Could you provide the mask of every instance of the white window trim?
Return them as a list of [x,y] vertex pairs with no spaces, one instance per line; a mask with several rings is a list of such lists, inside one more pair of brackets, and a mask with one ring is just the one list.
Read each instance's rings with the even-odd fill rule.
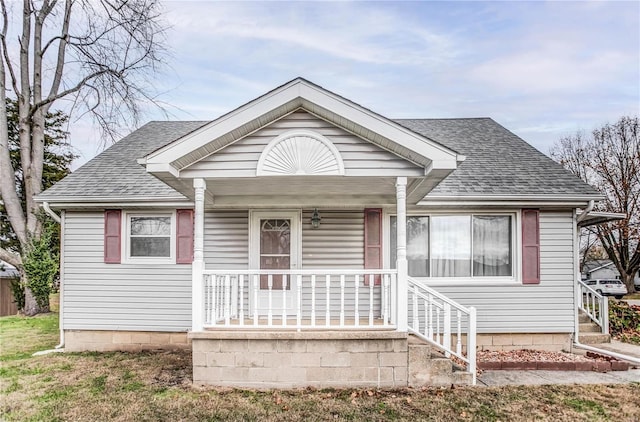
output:
[[[173,211],[155,211],[151,212],[129,211],[123,211],[124,217],[122,220],[123,225],[122,230],[121,250],[123,251],[123,263],[130,264],[176,264],[176,213],[174,209]],[[130,221],[132,217],[171,217],[170,244],[170,255],[167,257],[132,257],[130,247],[130,230],[131,226]]]
[[[522,285],[521,264],[522,236],[521,217],[521,210],[517,210],[476,210],[454,211],[443,210],[433,211],[428,211],[412,210],[407,213],[407,217],[416,216],[425,216],[429,217],[436,216],[461,215],[468,215],[472,217],[475,215],[503,215],[512,217],[512,276],[485,276],[453,277],[411,277],[416,280],[422,281],[431,286],[448,286],[453,285],[457,286],[498,285]],[[395,210],[385,210],[384,215],[383,226],[384,234],[387,240],[384,243],[384,266],[387,268],[392,268],[390,244],[391,246],[391,230],[390,218],[397,215]],[[431,251],[431,232],[429,235],[429,251]],[[473,242],[471,242],[471,256],[473,256]]]

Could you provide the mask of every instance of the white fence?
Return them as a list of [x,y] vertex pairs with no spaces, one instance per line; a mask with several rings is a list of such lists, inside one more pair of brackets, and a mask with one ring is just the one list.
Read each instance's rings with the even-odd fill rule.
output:
[[244,270],[204,271],[204,327],[260,328],[336,329],[392,327],[392,298],[395,293],[397,270]]
[[472,307],[467,308],[448,298],[410,277],[408,277],[408,319],[409,331],[444,352],[446,357],[454,356],[464,363],[467,371],[473,375],[473,384],[476,384],[476,310]]

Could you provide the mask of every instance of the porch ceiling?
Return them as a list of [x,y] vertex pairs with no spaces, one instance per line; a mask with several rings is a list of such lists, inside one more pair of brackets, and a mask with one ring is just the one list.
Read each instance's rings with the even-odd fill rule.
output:
[[[303,206],[316,207],[387,206],[396,206],[396,177],[355,177],[333,176],[268,176],[264,177],[240,178],[207,178],[206,207],[211,208],[278,207],[298,207]],[[426,178],[409,178],[407,189],[407,203],[416,204],[437,183],[433,174]],[[166,173],[161,179],[188,197],[193,199],[193,184],[191,179],[178,179]]]

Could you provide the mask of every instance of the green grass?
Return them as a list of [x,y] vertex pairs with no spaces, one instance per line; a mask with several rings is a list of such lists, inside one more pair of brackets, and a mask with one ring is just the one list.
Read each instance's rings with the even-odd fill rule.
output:
[[191,352],[97,353],[60,353],[31,357],[31,351],[52,347],[57,341],[56,316],[49,315],[32,319],[9,317],[0,319],[0,342],[4,359],[0,366],[0,421],[147,421],[171,420],[190,421],[288,421],[293,420],[316,421],[489,421],[554,420],[554,422],[591,420],[602,421],[625,421],[640,420],[640,384],[583,386],[577,385],[525,386],[490,388],[348,389],[246,390],[192,386],[191,381]]
[[50,313],[49,314],[41,315],[34,317],[14,316],[4,317],[0,318],[0,361],[3,362],[28,358],[36,351],[44,350],[53,348],[58,342],[59,338],[58,323],[58,313]]

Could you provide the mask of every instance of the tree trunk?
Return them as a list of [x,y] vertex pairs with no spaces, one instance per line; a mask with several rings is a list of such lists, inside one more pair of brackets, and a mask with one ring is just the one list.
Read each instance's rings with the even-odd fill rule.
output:
[[627,289],[628,293],[630,293],[630,294],[635,292],[634,279],[634,274],[626,274],[622,273],[620,276],[621,281],[624,283]]
[[[49,301],[47,297],[45,306],[42,307],[38,305],[37,301],[33,293],[29,287],[25,287],[25,305],[23,311],[24,315],[29,316],[33,316],[40,313],[46,313],[50,312],[49,305]],[[26,286],[28,284],[28,280],[24,272],[21,272],[21,276]]]

